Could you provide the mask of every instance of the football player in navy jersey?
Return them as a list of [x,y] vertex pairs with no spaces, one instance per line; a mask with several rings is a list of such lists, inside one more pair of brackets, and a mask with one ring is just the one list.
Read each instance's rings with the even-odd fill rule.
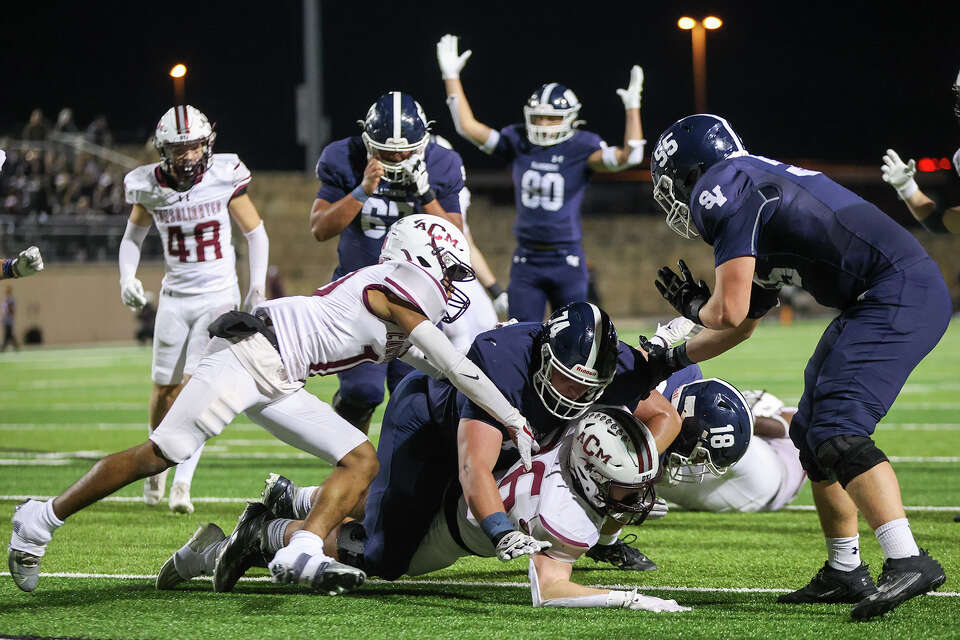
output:
[[[660,136],[651,161],[655,200],[666,210],[668,225],[687,239],[698,235],[715,249],[715,292],[702,280],[696,281],[681,260],[679,276],[666,266],[659,271],[658,290],[683,316],[707,328],[685,344],[653,353],[651,358],[670,369],[711,358],[748,337],[764,313],[776,305],[776,291],[786,283],[806,289],[820,304],[841,310],[824,333],[804,372],[804,392],[789,430],[809,476],[828,551],[828,561],[806,587],[778,598],[783,603],[852,602],[854,619],[868,619],[887,612],[908,599],[940,587],[946,579],[942,566],[917,546],[903,508],[898,481],[890,462],[870,439],[878,421],[886,414],[912,370],[943,336],[951,316],[951,297],[938,267],[913,236],[871,204],[819,173],[750,154],[727,121],[714,115],[698,114],[678,120]],[[860,557],[857,521],[858,509],[874,531],[886,559],[876,587]]]
[[521,321],[542,322],[548,300],[554,310],[568,303],[587,300],[588,276],[585,256],[581,244],[581,205],[588,180],[594,171],[619,171],[642,162],[644,145],[640,114],[643,73],[639,66],[632,67],[629,88],[617,90],[627,112],[623,147],[608,146],[597,134],[578,129],[580,103],[573,91],[557,83],[544,84],[531,95],[524,108],[525,124],[513,124],[497,131],[474,118],[458,75],[472,52],[458,53],[458,37],[447,34],[437,43],[437,57],[447,93],[447,101],[457,132],[485,152],[510,163],[515,188],[517,216],[514,228],[518,246],[514,255],[508,288],[509,315]]
[[[331,280],[378,262],[382,242],[387,229],[402,216],[425,212],[445,218],[462,228],[460,193],[464,186],[464,168],[459,154],[430,141],[430,125],[421,107],[409,94],[392,91],[381,95],[369,109],[364,120],[360,121],[361,134],[335,141],[325,147],[317,163],[317,176],[321,183],[310,214],[311,231],[319,242],[338,236],[338,263]],[[391,390],[411,369],[403,363],[363,364],[339,375],[340,387],[331,404],[339,414],[366,434],[374,410],[383,400],[385,379]]]
[[[943,211],[938,211],[936,203],[920,190],[914,178],[916,171],[916,163],[912,159],[904,163],[894,149],[888,149],[883,158],[882,179],[893,187],[907,206],[914,218],[927,230],[934,233],[960,233],[960,205],[947,208]],[[960,72],[953,87],[954,100],[953,111],[955,117],[960,125]],[[953,168],[960,174],[960,149],[956,150],[952,159]]]

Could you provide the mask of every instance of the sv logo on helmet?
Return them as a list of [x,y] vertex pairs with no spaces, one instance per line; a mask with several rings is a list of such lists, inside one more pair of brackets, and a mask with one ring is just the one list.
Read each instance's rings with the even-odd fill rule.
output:
[[678,143],[672,139],[672,132],[666,134],[660,139],[654,152],[654,160],[661,168],[664,167],[669,157],[676,153],[678,147]]

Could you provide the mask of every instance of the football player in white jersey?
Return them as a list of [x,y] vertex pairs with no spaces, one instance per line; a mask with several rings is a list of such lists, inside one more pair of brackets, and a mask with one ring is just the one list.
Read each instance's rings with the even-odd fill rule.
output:
[[[666,600],[637,593],[637,589],[625,590],[593,589],[571,581],[574,562],[597,541],[602,524],[609,518],[624,524],[641,524],[655,501],[653,484],[660,470],[655,439],[645,425],[624,409],[612,407],[594,407],[568,428],[554,444],[533,457],[528,470],[521,461],[495,476],[507,516],[517,529],[551,544],[530,557],[529,574],[533,607],[587,608],[592,607],[656,611],[689,611],[672,600]],[[438,512],[411,560],[406,575],[417,576],[442,569],[467,556],[495,557],[499,554],[458,490],[457,481],[448,490],[445,507]],[[214,571],[215,557],[226,544],[216,533],[220,529],[214,524],[201,525],[190,541],[174,554],[161,571],[157,584],[166,587]],[[362,563],[363,539],[357,539],[357,521],[347,521],[326,539],[327,548],[345,562]],[[261,535],[261,551],[268,556],[281,542],[271,531],[300,527],[300,521],[273,517]],[[295,504],[293,515],[302,516],[306,504]],[[295,494],[310,493],[309,488],[295,488],[287,480]]]
[[[136,277],[142,245],[152,223],[158,228],[164,248],[165,274],[159,299],[153,344],[152,379],[154,384],[149,403],[149,429],[154,431],[195,369],[209,339],[206,330],[211,321],[224,312],[241,306],[231,234],[231,217],[246,237],[249,253],[250,285],[242,307],[247,312],[264,300],[269,243],[265,227],[246,190],[252,174],[236,154],[212,153],[216,134],[206,116],[191,105],[170,108],[158,122],[154,142],[162,161],[133,169],[123,178],[127,203],[133,205],[119,251],[121,298],[133,311],[142,308],[146,301],[142,284]],[[169,498],[169,507],[176,513],[192,513],[194,508],[190,500],[190,485],[203,447],[177,467]],[[152,506],[164,498],[166,471],[145,481],[144,501]]]
[[[532,445],[526,420],[503,396],[478,367],[456,350],[435,324],[454,320],[470,303],[455,284],[473,277],[466,240],[454,225],[435,216],[419,214],[402,218],[391,226],[384,240],[380,264],[362,268],[318,289],[314,296],[296,296],[267,301],[250,314],[234,311],[222,315],[210,326],[211,340],[200,363],[159,426],[145,443],[101,459],[86,475],[59,496],[46,502],[29,500],[16,507],[9,551],[10,574],[19,588],[30,592],[37,586],[40,561],[53,534],[65,518],[138,479],[153,475],[189,458],[208,438],[218,434],[241,412],[287,443],[336,464],[303,525],[273,557],[270,567],[276,582],[305,585],[330,595],[355,588],[365,580],[364,572],[338,563],[323,553],[322,540],[357,503],[379,470],[375,451],[368,438],[303,387],[305,377],[339,372],[363,362],[385,362],[398,357],[435,377],[443,376],[513,433],[524,459],[529,463]],[[221,554],[217,561],[227,568],[213,584],[218,591],[229,590],[250,564],[243,566],[228,554]],[[233,536],[249,528],[240,526],[257,513],[246,510]]]
[[[15,278],[25,277],[36,273],[42,271],[44,267],[41,255],[39,250],[36,246],[32,246],[27,249],[20,252],[16,258],[4,259],[0,257],[0,279]],[[0,148],[0,172],[5,162],[6,156],[4,151]]]

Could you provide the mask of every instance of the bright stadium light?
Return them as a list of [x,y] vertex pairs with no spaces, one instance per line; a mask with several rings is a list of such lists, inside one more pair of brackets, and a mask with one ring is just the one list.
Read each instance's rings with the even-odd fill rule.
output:
[[706,30],[715,30],[721,27],[724,21],[715,16],[708,16],[701,21],[696,20],[687,16],[678,19],[677,25],[680,29],[690,31],[692,40],[693,64],[694,94],[696,109],[697,113],[706,113]]
[[704,28],[710,30],[714,30],[720,28],[724,22],[722,20],[716,17],[712,16],[708,16],[702,21]]
[[178,63],[172,67],[169,73],[171,77],[176,79],[185,77],[187,70],[186,66],[182,63]]
[[685,30],[689,30],[693,29],[697,25],[697,21],[689,17],[684,16],[679,19],[677,24],[679,28]]

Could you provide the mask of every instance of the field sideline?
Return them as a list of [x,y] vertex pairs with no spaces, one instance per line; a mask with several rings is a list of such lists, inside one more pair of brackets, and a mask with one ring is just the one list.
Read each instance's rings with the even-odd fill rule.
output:
[[[807,486],[789,510],[771,514],[706,514],[672,510],[667,517],[630,530],[639,536],[638,544],[662,568],[650,573],[623,572],[581,559],[573,578],[590,585],[640,585],[643,591],[694,607],[689,613],[661,614],[615,610],[541,610],[531,608],[525,562],[471,558],[439,573],[393,584],[374,579],[354,594],[330,599],[268,584],[264,570],[253,571],[231,594],[213,594],[209,581],[198,580],[177,591],[156,592],[151,579],[165,559],[203,522],[216,522],[229,533],[245,499],[256,497],[268,472],[282,472],[300,483],[314,483],[326,475],[329,467],[279,442],[242,417],[209,443],[194,480],[196,514],[176,517],[163,507],[148,508],[139,501],[140,483],[73,517],[56,535],[43,562],[44,576],[34,594],[20,593],[5,572],[0,577],[0,636],[121,638],[306,637],[418,638],[633,637],[653,634],[689,638],[793,638],[960,637],[960,524],[952,520],[960,505],[960,329],[957,324],[916,371],[875,435],[878,445],[893,459],[916,538],[944,565],[949,578],[936,597],[920,597],[874,623],[851,623],[847,605],[787,606],[775,604],[776,593],[802,586],[822,564],[826,554]],[[133,345],[0,353],[0,537],[9,541],[9,518],[20,496],[53,496],[82,474],[99,456],[143,441],[146,430],[150,351]],[[745,345],[703,366],[706,374],[724,378],[742,388],[765,388],[793,404],[800,398],[803,367],[825,324],[825,318],[784,327],[766,322]],[[862,554],[875,576],[883,560],[873,534],[861,519]],[[326,401],[332,396],[337,380],[313,378],[307,387]],[[620,326],[622,339],[633,342],[644,327]]]

